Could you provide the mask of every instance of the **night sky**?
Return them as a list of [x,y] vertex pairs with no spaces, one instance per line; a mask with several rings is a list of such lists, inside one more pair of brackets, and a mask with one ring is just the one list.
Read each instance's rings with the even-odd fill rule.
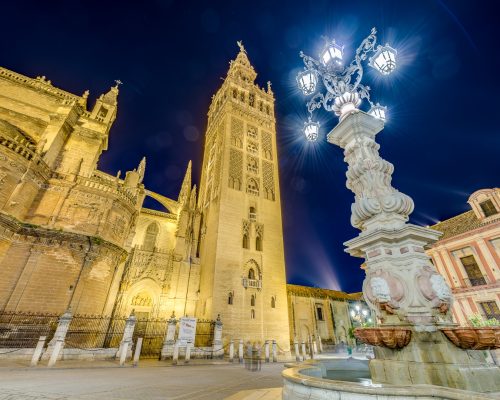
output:
[[499,186],[500,142],[498,123],[500,82],[499,78],[498,13],[492,1],[322,1],[199,1],[99,2],[73,1],[9,1],[2,4],[0,65],[29,76],[45,75],[56,86],[79,95],[90,88],[89,105],[118,79],[124,82],[120,89],[118,116],[110,134],[109,149],[101,158],[99,168],[112,174],[136,167],[143,155],[147,157],[145,185],[152,190],[176,199],[187,162],[193,160],[194,183],[199,183],[204,130],[209,103],[237,52],[236,40],[243,40],[261,86],[272,80],[275,95],[287,272],[288,282],[359,292],[364,273],[359,267],[361,261],[344,253],[343,242],[358,234],[350,225],[350,207],[354,196],[345,186],[345,166],[341,150],[326,142],[325,135],[337,122],[335,117],[324,112],[317,114],[322,123],[321,140],[312,145],[306,143],[301,131],[306,113],[304,99],[296,89],[295,74],[302,67],[299,50],[316,57],[323,43],[321,36],[334,37],[345,46],[345,57],[349,61],[354,50],[374,25],[378,28],[380,42],[388,42],[398,50],[400,66],[396,73],[384,79],[378,78],[374,70],[367,71],[365,83],[372,87],[372,99],[388,107],[390,120],[378,138],[382,156],[395,165],[394,186],[414,198],[416,207],[411,220],[417,224],[428,225],[468,210],[467,199],[474,190]]

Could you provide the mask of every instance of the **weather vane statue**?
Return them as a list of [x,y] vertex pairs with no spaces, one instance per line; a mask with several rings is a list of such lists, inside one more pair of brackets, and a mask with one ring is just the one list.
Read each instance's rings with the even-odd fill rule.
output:
[[[371,32],[362,42],[356,51],[354,59],[348,66],[344,66],[344,46],[337,44],[335,40],[327,40],[318,60],[301,52],[301,56],[305,66],[304,70],[297,75],[297,82],[304,95],[313,97],[307,102],[307,107],[310,114],[309,120],[305,123],[304,132],[308,140],[313,141],[317,139],[319,130],[319,123],[311,121],[313,111],[322,107],[327,111],[333,111],[341,120],[350,113],[359,107],[363,99],[367,100],[371,107],[369,114],[385,121],[386,115],[386,108],[372,102],[370,98],[370,87],[361,83],[364,70],[363,63],[371,52],[375,54],[368,60],[368,65],[374,68],[382,74],[387,75],[394,71],[396,67],[396,50],[388,45],[382,46],[376,46],[376,29],[372,28]],[[320,81],[324,90],[320,91]]]
[[237,45],[239,46],[241,52],[245,53],[246,55],[246,50],[244,46],[242,41],[240,40],[241,41],[237,41]]

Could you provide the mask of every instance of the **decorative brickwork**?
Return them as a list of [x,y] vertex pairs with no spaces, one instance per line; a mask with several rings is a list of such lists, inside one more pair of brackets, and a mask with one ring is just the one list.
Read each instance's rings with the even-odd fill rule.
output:
[[262,147],[263,157],[269,160],[273,160],[273,152],[272,141],[272,137],[271,133],[264,131],[262,133]]
[[243,169],[243,153],[240,151],[232,148],[230,151],[229,174],[229,187],[237,190],[241,190],[242,183],[243,177],[242,173]]
[[243,121],[240,119],[233,117],[231,119],[231,144],[236,147],[243,148],[243,131],[244,133],[243,125]]
[[267,161],[262,161],[263,176],[263,180],[264,188],[263,193],[265,198],[269,200],[275,200],[275,189],[273,169],[273,164]]

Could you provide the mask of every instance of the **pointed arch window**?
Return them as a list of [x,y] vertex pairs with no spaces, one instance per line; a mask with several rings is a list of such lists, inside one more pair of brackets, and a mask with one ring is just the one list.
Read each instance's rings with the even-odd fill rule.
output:
[[159,232],[159,228],[157,223],[153,222],[148,225],[144,238],[143,245],[143,249],[147,251],[152,251],[155,249],[156,245],[157,237]]
[[255,319],[255,311],[253,308],[251,311],[251,319]]
[[274,296],[271,298],[271,308],[276,308],[276,300]]
[[244,233],[246,234],[243,234],[243,236],[242,247],[246,249],[249,249],[249,241],[248,234]]
[[252,207],[249,207],[249,220],[252,221],[256,221],[257,214],[256,212],[256,208],[254,206],[250,206]]
[[251,306],[254,307],[255,307],[256,300],[256,296],[254,295],[252,295],[251,298]]
[[256,251],[262,251],[262,238],[259,234],[256,238],[255,247]]
[[234,296],[233,292],[230,292],[228,296],[228,305],[233,305]]
[[255,270],[252,268],[250,268],[248,274],[248,279],[256,280],[255,275]]

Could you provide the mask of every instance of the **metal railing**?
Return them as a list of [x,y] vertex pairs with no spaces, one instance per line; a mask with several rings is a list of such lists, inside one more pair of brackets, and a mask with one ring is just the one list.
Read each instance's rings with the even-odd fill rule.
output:
[[245,288],[249,288],[247,287],[261,289],[262,287],[262,281],[260,280],[251,279],[247,278],[242,278],[242,283]]

